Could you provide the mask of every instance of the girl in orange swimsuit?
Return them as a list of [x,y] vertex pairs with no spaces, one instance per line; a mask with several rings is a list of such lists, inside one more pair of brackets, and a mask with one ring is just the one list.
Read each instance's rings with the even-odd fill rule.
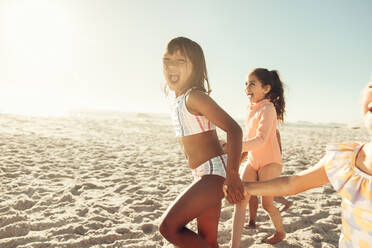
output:
[[[242,181],[248,182],[251,181],[259,181],[268,180],[280,176],[282,169],[282,161],[279,143],[276,135],[277,119],[282,123],[285,107],[285,103],[283,91],[283,84],[280,79],[277,71],[271,71],[262,68],[258,68],[249,73],[246,83],[246,93],[250,100],[250,104],[247,109],[246,130],[246,137],[242,145],[242,152],[248,152],[247,161],[244,165],[242,172]],[[273,196],[264,196],[262,199],[263,208],[267,211],[275,227],[276,231],[272,237],[268,237],[263,240],[264,243],[274,244],[285,238],[285,234],[279,210],[273,204]],[[235,206],[232,237],[232,247],[239,247],[243,227],[245,218],[245,211],[250,197],[246,197],[243,201],[239,202]]]

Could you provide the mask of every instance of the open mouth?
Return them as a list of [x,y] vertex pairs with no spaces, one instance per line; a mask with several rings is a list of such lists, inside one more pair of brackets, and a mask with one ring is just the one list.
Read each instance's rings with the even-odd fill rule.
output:
[[169,78],[170,82],[175,83],[179,80],[179,75],[171,74],[170,73]]
[[368,111],[368,112],[372,113],[372,102],[367,105]]

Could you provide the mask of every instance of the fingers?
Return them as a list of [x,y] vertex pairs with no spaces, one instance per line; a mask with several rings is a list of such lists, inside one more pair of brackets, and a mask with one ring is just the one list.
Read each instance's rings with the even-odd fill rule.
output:
[[231,204],[234,204],[235,202],[234,198],[234,194],[228,190],[228,185],[224,185],[223,188],[224,195],[226,200]]
[[234,187],[235,191],[234,190],[235,196],[235,200],[238,202],[244,199],[244,190],[243,185],[240,179],[239,180],[234,186],[236,187]]
[[230,193],[229,192],[227,196],[227,200],[230,204],[234,204],[234,201]]
[[243,193],[239,190],[237,190],[235,194],[235,203],[237,203],[243,200],[244,198],[244,197]]
[[231,195],[231,192],[229,192],[228,187],[228,185],[224,184],[222,189],[224,194],[225,199],[231,204],[235,203],[234,202],[234,201]]
[[225,198],[230,202],[228,203],[234,204],[239,202],[245,198],[245,194],[243,185],[239,177],[235,177],[237,178],[229,178],[225,180],[223,187],[223,191]]
[[234,204],[235,204],[241,201],[242,199],[239,198],[237,194],[234,194],[232,198]]
[[244,194],[238,190],[237,189],[229,188],[228,189],[227,185],[224,185],[224,189],[223,189],[225,197],[228,201],[229,203],[234,204],[239,202],[244,199]]
[[243,187],[239,187],[238,192],[237,190],[237,195],[238,201],[240,201],[244,199],[244,188]]

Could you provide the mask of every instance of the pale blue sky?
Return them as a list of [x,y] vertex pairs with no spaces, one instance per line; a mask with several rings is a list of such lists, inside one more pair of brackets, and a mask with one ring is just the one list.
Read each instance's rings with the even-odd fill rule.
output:
[[1,0],[0,8],[0,111],[27,113],[46,113],[71,108],[97,108],[151,112],[168,112],[168,106],[160,87],[163,81],[161,62],[163,50],[168,40],[177,36],[186,36],[198,42],[204,50],[212,89],[212,97],[235,118],[244,118],[247,101],[244,91],[245,75],[256,66],[279,70],[286,87],[287,110],[286,121],[302,120],[316,122],[351,122],[360,119],[359,97],[362,88],[372,76],[372,0],[328,0],[306,1],[283,0],[231,1],[166,1],[138,0],[134,1],[92,0],[23,0]]

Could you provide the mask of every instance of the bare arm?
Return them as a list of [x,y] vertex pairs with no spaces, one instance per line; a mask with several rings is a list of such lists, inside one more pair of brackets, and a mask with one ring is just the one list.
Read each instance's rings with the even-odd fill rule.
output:
[[284,176],[273,179],[268,181],[258,182],[250,182],[244,183],[245,191],[249,194],[253,195],[274,196],[281,196],[292,195],[314,188],[321,186],[329,182],[329,180],[326,174],[323,161],[324,161],[324,157],[318,164],[296,175],[290,176]]
[[187,98],[186,102],[189,109],[204,116],[217,126],[226,132],[227,136],[227,145],[226,149],[228,157],[227,164],[227,173],[225,184],[227,184],[231,193],[229,201],[234,203],[244,199],[243,191],[243,187],[238,172],[242,146],[241,139],[242,141],[242,132],[241,128],[218,104],[214,102],[214,100],[204,93],[199,91],[191,91]]

